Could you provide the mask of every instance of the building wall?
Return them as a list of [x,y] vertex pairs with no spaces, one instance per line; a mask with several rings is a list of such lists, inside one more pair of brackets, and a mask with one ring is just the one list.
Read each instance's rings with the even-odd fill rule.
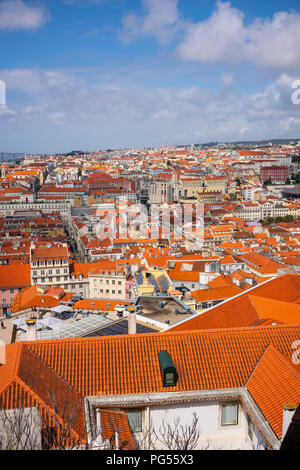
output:
[[149,199],[150,203],[155,203],[172,202],[173,200],[172,190],[172,186],[170,183],[163,181],[157,181],[151,184],[150,183],[149,192]]
[[67,258],[65,260],[61,260],[35,261],[31,261],[31,281],[32,285],[36,284],[41,285],[65,285],[69,283],[69,262]]
[[13,300],[15,296],[22,288],[18,288],[14,287],[15,288],[7,289],[0,289],[0,315],[4,315],[8,312],[11,312],[11,308]]
[[95,275],[89,274],[89,290],[91,298],[101,298],[118,299],[122,298],[123,299],[127,298],[126,295],[126,275],[117,275],[99,274]]
[[[169,425],[173,430],[178,420],[179,426],[187,427],[192,425],[194,412],[199,419],[198,426],[200,434],[197,444],[196,450],[244,450],[249,449],[264,448],[265,444],[261,438],[257,430],[253,424],[248,425],[248,417],[247,412],[240,402],[239,404],[238,423],[234,425],[221,425],[221,407],[225,402],[211,401],[213,402],[201,402],[189,404],[181,403],[170,405],[150,406],[148,410],[144,409],[142,413],[142,421],[143,427],[142,432],[135,433],[136,440],[139,441],[147,434],[152,425],[159,435],[159,430],[164,425]],[[161,443],[159,448],[165,448]]]
[[38,201],[34,203],[7,204],[0,204],[0,215],[6,216],[9,215],[14,215],[15,211],[23,210],[32,211],[40,210],[45,213],[51,213],[55,211],[59,211],[64,219],[70,219],[70,207],[71,209],[70,203],[66,202],[49,203],[43,202],[39,203]]

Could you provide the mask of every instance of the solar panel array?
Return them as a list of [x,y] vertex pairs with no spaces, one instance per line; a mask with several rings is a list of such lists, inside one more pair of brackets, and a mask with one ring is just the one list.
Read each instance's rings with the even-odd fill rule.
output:
[[[121,335],[128,334],[128,319],[123,319],[112,323],[97,330],[84,335],[85,337],[102,336]],[[136,328],[137,333],[150,333],[157,332],[157,330],[151,328],[145,325],[137,323]]]
[[138,285],[144,284],[143,283],[143,277],[142,273],[138,272],[135,275]]
[[155,292],[159,292],[159,287],[155,278],[153,275],[149,276],[148,279],[149,283],[150,283],[154,286]]
[[[55,330],[46,330],[37,332],[37,340],[59,339],[77,337],[81,337],[94,330],[98,329],[111,323],[114,321],[99,315],[89,315],[88,317],[78,320],[66,321],[64,326]],[[25,340],[25,335],[20,333],[20,340]]]
[[169,287],[169,283],[165,275],[163,274],[159,276],[158,275],[157,281],[159,285],[161,293],[162,292],[167,292]]

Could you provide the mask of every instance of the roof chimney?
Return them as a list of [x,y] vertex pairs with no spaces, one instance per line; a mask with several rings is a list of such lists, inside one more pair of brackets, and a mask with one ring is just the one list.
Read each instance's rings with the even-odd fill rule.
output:
[[119,430],[117,426],[115,429],[115,450],[119,450],[120,449],[119,440]]
[[96,410],[96,428],[97,436],[102,436],[102,430],[101,415],[101,411],[98,407]]
[[26,320],[27,327],[26,340],[29,341],[36,341],[37,339],[36,320],[35,318],[31,318],[31,319]]
[[283,407],[283,414],[282,433],[282,440],[283,440],[288,429],[294,414],[297,408],[297,404],[293,403],[289,403],[291,404],[284,404]]
[[127,308],[128,312],[128,334],[136,334],[136,307],[129,307]]
[[109,439],[103,440],[102,432],[101,411],[98,407],[96,410],[96,438],[93,442],[92,445],[92,449],[97,450],[108,450],[110,447],[110,443]]

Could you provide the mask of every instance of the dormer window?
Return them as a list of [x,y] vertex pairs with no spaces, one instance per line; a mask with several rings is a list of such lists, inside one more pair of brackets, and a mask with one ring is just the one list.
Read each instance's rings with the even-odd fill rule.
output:
[[169,354],[167,350],[163,350],[158,353],[158,356],[160,365],[162,381],[164,387],[171,387],[176,386],[177,381],[178,379],[178,375],[175,367]]

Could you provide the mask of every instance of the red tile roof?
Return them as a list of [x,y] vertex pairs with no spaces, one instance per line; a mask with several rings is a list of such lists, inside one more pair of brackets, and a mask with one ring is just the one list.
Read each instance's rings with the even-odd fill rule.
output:
[[268,346],[248,382],[246,386],[248,390],[264,415],[279,439],[281,439],[282,433],[283,405],[287,404],[287,396],[289,397],[288,402],[296,403],[300,403],[300,375],[290,364],[283,355],[278,352],[273,346]]
[[[115,336],[98,338],[81,338],[61,340],[26,342],[26,346],[52,368],[83,396],[108,395],[170,391],[212,389],[244,386],[266,347],[271,344],[287,357],[292,357],[292,342],[299,339],[300,325],[282,325],[251,328],[236,328],[217,330],[205,330],[189,332],[157,333]],[[167,350],[171,356],[179,375],[176,387],[162,387],[158,355],[159,350]]]
[[115,441],[115,432],[118,428],[119,436],[119,446],[120,450],[134,450],[135,448],[132,437],[128,421],[125,412],[112,410],[102,409],[101,412],[101,416],[102,434],[103,440],[109,440],[111,444],[113,449],[115,449],[116,442]]
[[236,286],[228,286],[224,287],[206,289],[202,289],[196,290],[191,292],[192,297],[197,301],[195,302],[204,301],[217,300],[221,299],[221,300],[230,298],[242,292],[242,291],[243,290]]
[[[287,274],[271,280],[248,290],[202,313],[193,316],[170,327],[170,331],[184,331],[205,328],[221,328],[238,327],[254,325],[268,319],[275,322],[292,323],[300,323],[298,305],[295,305],[300,298],[300,275]],[[284,297],[285,302],[281,301]]]
[[0,289],[19,288],[23,288],[31,285],[30,272],[30,264],[13,264],[9,265],[0,265]]

